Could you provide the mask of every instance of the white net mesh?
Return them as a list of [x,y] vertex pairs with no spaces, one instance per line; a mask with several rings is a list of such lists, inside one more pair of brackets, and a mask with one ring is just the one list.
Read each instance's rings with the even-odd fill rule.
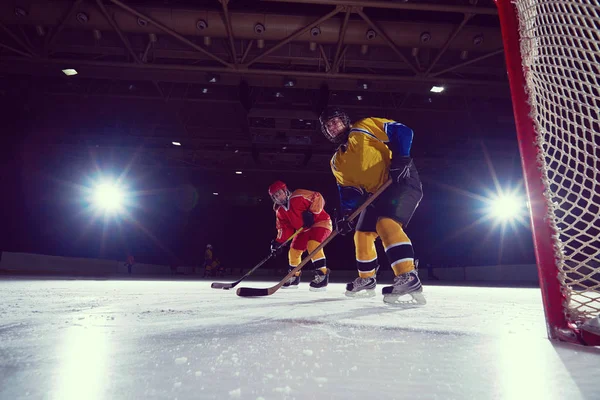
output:
[[537,137],[537,142],[550,214],[549,219],[556,233],[555,239],[558,274],[566,300],[565,309],[568,320],[578,322],[598,315],[600,311],[600,129],[599,121],[600,93],[600,2],[596,0],[516,0],[521,40],[520,44],[526,83]]

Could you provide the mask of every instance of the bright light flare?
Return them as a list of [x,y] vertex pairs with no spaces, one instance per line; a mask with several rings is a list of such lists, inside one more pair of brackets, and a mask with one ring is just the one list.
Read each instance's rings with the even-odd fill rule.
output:
[[526,206],[526,200],[517,195],[513,194],[501,194],[490,201],[488,213],[498,221],[511,221],[522,217]]
[[125,195],[119,187],[113,184],[103,183],[95,187],[93,197],[94,206],[105,211],[112,212],[120,211],[123,207],[125,198]]

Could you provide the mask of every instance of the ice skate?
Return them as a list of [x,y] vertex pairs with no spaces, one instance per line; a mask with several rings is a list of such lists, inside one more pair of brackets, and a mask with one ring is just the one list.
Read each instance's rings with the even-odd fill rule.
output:
[[309,289],[311,291],[326,291],[326,288],[328,284],[329,275],[330,271],[327,267],[326,273],[324,273],[320,270],[315,270],[315,278],[311,281]]
[[387,286],[382,289],[383,300],[386,304],[405,306],[424,305],[426,304],[426,300],[422,293],[422,286],[416,270],[414,270],[407,273],[394,277],[394,282],[391,286]]
[[348,297],[373,297],[377,294],[375,293],[376,281],[376,276],[368,278],[363,278],[359,277],[354,280],[346,285],[346,290],[345,295]]
[[293,276],[285,283],[284,284],[282,288],[287,289],[297,289],[301,280],[301,278],[298,274],[298,276]]

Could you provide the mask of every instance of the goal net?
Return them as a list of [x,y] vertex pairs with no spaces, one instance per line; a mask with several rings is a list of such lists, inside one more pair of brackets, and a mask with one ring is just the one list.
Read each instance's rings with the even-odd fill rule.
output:
[[496,0],[499,11],[523,168],[532,214],[532,225],[539,273],[550,338],[560,337],[562,331],[576,332],[584,323],[600,314],[600,31],[600,2],[596,0]]

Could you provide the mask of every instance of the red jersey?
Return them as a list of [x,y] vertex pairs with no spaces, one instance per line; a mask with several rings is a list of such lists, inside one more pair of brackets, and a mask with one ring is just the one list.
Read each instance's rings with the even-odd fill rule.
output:
[[291,195],[288,202],[288,208],[275,203],[274,208],[276,215],[276,226],[278,233],[276,241],[280,243],[284,242],[297,230],[303,226],[302,213],[307,210],[314,214],[314,222],[312,227],[320,227],[332,230],[332,224],[330,216],[324,209],[325,202],[321,194],[317,192],[301,189],[297,189]]

